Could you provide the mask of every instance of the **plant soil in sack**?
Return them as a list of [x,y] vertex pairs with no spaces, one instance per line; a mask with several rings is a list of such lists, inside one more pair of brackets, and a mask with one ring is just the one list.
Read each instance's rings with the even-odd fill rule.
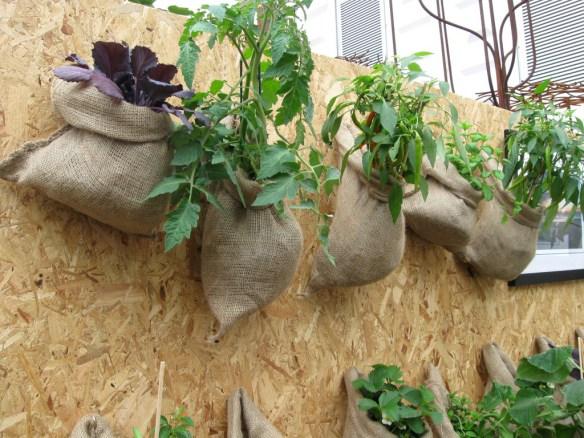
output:
[[514,200],[511,194],[497,185],[492,202],[482,201],[479,206],[478,213],[478,220],[472,234],[471,241],[458,255],[462,261],[469,264],[478,274],[508,281],[515,279],[524,271],[536,254],[539,227],[543,216],[542,209],[535,209],[525,206],[519,214],[513,216]]
[[[336,196],[336,209],[329,236],[329,251],[335,261],[334,266],[328,259],[321,248],[317,251],[306,292],[310,293],[326,288],[363,286],[383,279],[399,266],[404,253],[405,241],[405,220],[402,212],[394,224],[388,205],[388,188],[382,186],[374,174],[368,179],[364,173],[361,152],[351,154]],[[341,156],[353,146],[355,133],[349,125],[343,124],[336,135],[335,140]]]
[[303,246],[303,235],[299,224],[289,209],[285,206],[283,214],[277,211],[275,206],[253,207],[252,204],[262,189],[259,183],[249,179],[239,170],[237,177],[245,202],[245,206],[236,187],[228,181],[218,188],[216,195],[222,209],[209,205],[204,222],[201,256],[201,275],[203,287],[208,303],[220,326],[217,334],[208,340],[216,341],[240,318],[255,312],[275,299],[289,287],[297,269]]
[[452,163],[447,168],[442,160],[436,160],[434,168],[430,163],[426,157],[421,165],[428,182],[428,194],[425,201],[420,191],[404,200],[404,213],[406,220],[406,225],[419,236],[430,242],[443,247],[455,253],[463,249],[470,241],[477,219],[476,210],[482,198],[482,193],[474,189],[469,182],[460,175]]
[[448,416],[448,411],[450,408],[449,392],[438,369],[434,366],[430,365],[427,370],[427,375],[425,383],[426,387],[434,394],[435,399],[434,401],[438,410],[442,415],[442,422],[430,421],[430,425],[433,432],[433,437],[444,438],[458,438],[459,436],[455,431],[453,426]]
[[146,107],[137,106],[124,101],[117,102],[94,87],[55,79],[52,94],[53,103],[58,112],[69,125],[45,140],[30,142],[0,163],[0,177],[37,190],[49,197],[97,220],[125,232],[146,235],[152,234],[163,218],[167,204],[167,197],[146,200],[150,192],[168,172],[171,155],[167,146],[167,138],[173,127],[168,114],[157,113]]

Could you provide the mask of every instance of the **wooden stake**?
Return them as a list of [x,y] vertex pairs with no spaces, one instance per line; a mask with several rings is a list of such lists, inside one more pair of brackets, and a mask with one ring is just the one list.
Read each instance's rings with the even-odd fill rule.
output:
[[160,365],[158,385],[158,391],[156,409],[155,428],[155,432],[154,437],[158,438],[160,433],[160,421],[162,406],[163,384],[164,379],[165,367],[165,362],[161,361]]
[[580,379],[584,381],[584,341],[581,337],[577,337],[579,354],[579,361]]

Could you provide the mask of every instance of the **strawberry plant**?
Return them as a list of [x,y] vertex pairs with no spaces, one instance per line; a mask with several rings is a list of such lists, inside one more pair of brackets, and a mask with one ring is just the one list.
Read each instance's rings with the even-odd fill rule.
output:
[[417,388],[404,385],[402,379],[403,373],[399,367],[391,365],[374,365],[372,370],[366,378],[361,378],[353,381],[353,387],[361,392],[364,398],[358,401],[359,409],[366,412],[371,420],[382,423],[391,432],[401,437],[419,437],[425,434],[427,430],[424,420],[425,417],[431,417],[434,422],[439,423],[443,420],[442,415],[435,407],[433,393],[423,385]]
[[[546,206],[546,212],[544,226],[550,226],[560,207],[572,205],[572,214],[575,214],[578,207],[584,212],[584,122],[575,116],[573,111],[560,109],[553,104],[522,99],[510,122],[510,131],[506,143],[506,155],[503,168],[504,176],[503,185],[515,198],[515,213],[519,213],[525,205],[534,208],[539,206],[548,194],[551,199],[550,204]],[[535,90],[536,95],[544,93],[550,81],[544,81]]]
[[[349,156],[359,150],[363,150],[363,167],[367,176],[377,175],[382,185],[389,187],[389,206],[394,223],[398,219],[403,201],[403,184],[409,183],[421,190],[425,199],[429,187],[422,173],[422,160],[426,155],[433,166],[442,140],[433,133],[431,127],[442,128],[442,124],[438,122],[425,123],[423,115],[426,110],[439,111],[438,99],[442,96],[432,89],[438,82],[431,80],[421,84],[413,81],[425,76],[417,61],[430,53],[420,52],[406,58],[398,59],[391,63],[375,65],[371,74],[359,76],[352,80],[341,96],[334,97],[329,103],[327,109],[328,116],[322,130],[322,138],[329,145],[338,131],[343,117],[347,115],[359,130],[354,147],[345,154],[342,170],[346,167]],[[448,92],[448,84],[439,83],[442,95],[446,96]]]
[[523,437],[527,438],[562,437],[574,437],[579,432],[584,432],[584,381],[567,381],[568,377],[575,366],[571,347],[551,349],[544,353],[522,359],[519,365],[515,382],[519,389],[516,393],[511,387],[495,383],[491,391],[485,395],[474,410],[466,397],[450,393],[450,406],[448,416],[455,430],[461,438],[470,438],[487,436],[498,437]]
[[[172,192],[172,207],[165,224],[166,250],[171,250],[189,236],[198,223],[202,199],[221,209],[211,187],[219,181],[229,181],[237,188],[242,204],[246,205],[236,174],[239,170],[262,185],[262,190],[250,207],[274,205],[281,214],[285,200],[299,197],[300,201],[295,207],[320,213],[317,194],[324,190],[330,194],[339,180],[339,171],[323,164],[323,154],[314,146],[316,137],[311,125],[313,106],[309,85],[314,66],[307,38],[297,19],[311,5],[311,0],[244,0],[232,5],[208,5],[195,12],[183,8],[179,11],[188,16],[180,42],[180,57],[178,62],[188,86],[192,85],[200,50],[198,43],[200,35],[208,35],[207,45],[212,48],[218,43],[228,43],[239,56],[241,76],[231,84],[223,78],[213,80],[208,90],[198,92],[183,102],[190,123],[192,115],[205,114],[209,123],[197,121],[180,126],[171,139],[175,149],[173,175],[165,180],[151,193],[152,197]],[[328,230],[326,216],[322,215],[320,230],[321,242],[325,243]],[[287,137],[282,131],[286,126],[295,135]]]
[[[164,416],[160,416],[160,430],[158,438],[193,438],[192,433],[188,430],[194,427],[194,423],[191,417],[183,415],[185,409],[181,407],[176,409],[174,413],[171,415],[170,420]],[[133,428],[133,438],[143,438],[143,436],[137,428]],[[152,431],[152,436],[154,435],[154,431]]]
[[493,160],[500,162],[502,153],[499,149],[495,149],[487,143],[489,139],[487,135],[473,130],[470,123],[457,121],[457,116],[453,116],[454,125],[444,142],[445,150],[446,162],[454,165],[459,174],[468,181],[474,189],[482,192],[484,199],[488,201],[493,200],[493,194],[495,179],[501,180],[504,174],[498,169],[491,170],[487,165],[488,160]]

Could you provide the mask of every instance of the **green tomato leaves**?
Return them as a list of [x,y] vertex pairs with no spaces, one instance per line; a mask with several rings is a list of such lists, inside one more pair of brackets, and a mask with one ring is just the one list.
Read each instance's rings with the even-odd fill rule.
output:
[[192,229],[196,227],[198,223],[201,206],[191,202],[186,199],[183,199],[174,210],[167,215],[167,219],[164,226],[165,235],[165,250],[170,251],[184,240],[190,238]]

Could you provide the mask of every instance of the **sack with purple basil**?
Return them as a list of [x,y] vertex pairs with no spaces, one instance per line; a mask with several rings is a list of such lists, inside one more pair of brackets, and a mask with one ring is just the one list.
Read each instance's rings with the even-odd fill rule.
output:
[[[321,289],[339,287],[350,287],[366,285],[383,279],[399,266],[404,253],[405,241],[405,223],[402,211],[394,223],[388,207],[388,188],[382,187],[378,179],[373,174],[370,179],[365,176],[362,163],[362,153],[351,154],[336,196],[336,208],[329,235],[329,252],[335,260],[334,266],[320,247],[316,252],[310,280],[306,289],[307,294]],[[335,137],[335,142],[341,155],[353,147],[355,135],[355,126],[343,123]]]
[[182,86],[169,84],[177,71],[174,66],[159,64],[156,55],[146,47],[136,47],[132,50],[122,44],[98,42],[93,48],[94,70],[74,54],[67,58],[76,64],[57,68],[52,90],[52,100],[56,111],[68,124],[46,140],[29,142],[0,163],[0,177],[23,186],[32,187],[49,197],[97,220],[125,232],[146,235],[152,234],[164,217],[168,199],[163,196],[148,200],[149,193],[168,174],[171,155],[166,140],[174,127],[168,113],[179,113],[178,109],[166,103],[165,99],[182,90]]

